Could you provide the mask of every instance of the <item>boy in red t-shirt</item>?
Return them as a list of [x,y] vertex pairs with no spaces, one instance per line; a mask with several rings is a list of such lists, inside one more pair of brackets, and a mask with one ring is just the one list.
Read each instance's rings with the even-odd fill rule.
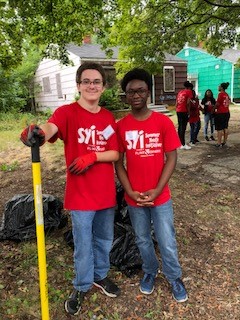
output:
[[119,158],[117,138],[115,130],[115,121],[111,112],[99,106],[99,100],[106,83],[106,75],[101,65],[93,62],[86,62],[79,67],[76,74],[77,88],[80,94],[80,99],[74,103],[60,107],[55,111],[46,124],[40,126],[32,125],[25,129],[21,135],[22,142],[28,146],[32,146],[35,142],[35,137],[39,136],[40,146],[46,141],[55,142],[59,137],[64,143],[65,157],[67,169],[67,181],[66,185],[64,207],[69,210],[71,215],[74,246],[74,255],[75,277],[73,281],[74,290],[65,302],[65,311],[72,315],[76,315],[80,312],[82,303],[87,291],[94,285],[102,290],[107,296],[114,297],[119,296],[120,290],[107,276],[110,266],[109,254],[112,246],[114,230],[114,219],[116,200],[116,193],[113,162]]
[[193,146],[198,142],[198,134],[201,127],[200,113],[200,109],[202,112],[203,108],[200,106],[198,96],[197,98],[196,93],[193,89],[193,97],[190,101],[190,113],[189,117],[190,129],[190,145]]
[[[117,123],[117,132],[119,140],[120,155],[119,160],[115,163],[117,175],[125,191],[125,196],[131,221],[136,235],[136,240],[143,262],[143,266],[144,276],[140,283],[140,291],[144,294],[151,294],[154,289],[154,284],[159,268],[159,262],[156,255],[151,234],[151,227],[153,223],[155,236],[158,242],[162,261],[162,266],[163,272],[172,287],[172,293],[175,300],[182,303],[188,299],[186,290],[181,279],[182,272],[178,259],[177,247],[173,219],[173,209],[170,191],[168,182],[175,168],[177,157],[177,153],[176,149],[181,146],[176,130],[170,118],[163,114],[152,111],[147,107],[147,100],[150,94],[152,87],[152,82],[150,74],[142,69],[133,69],[126,74],[122,81],[122,88],[126,95],[127,101],[131,106],[132,112]],[[126,158],[126,169],[124,163],[124,155]]]

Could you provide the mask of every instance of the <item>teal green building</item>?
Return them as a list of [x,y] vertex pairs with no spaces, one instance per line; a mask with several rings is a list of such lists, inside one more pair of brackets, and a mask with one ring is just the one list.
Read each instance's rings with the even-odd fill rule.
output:
[[223,51],[221,56],[217,57],[208,53],[207,51],[201,48],[197,47],[192,47],[186,46],[175,55],[182,59],[187,61],[187,77],[189,81],[193,83],[194,88],[200,99],[202,99],[206,90],[210,88],[213,92],[215,99],[218,94],[218,85],[224,82],[229,82],[230,84],[227,90],[226,90],[230,97],[232,102],[240,103],[240,64],[238,61],[240,58],[240,50],[230,49],[226,49]]

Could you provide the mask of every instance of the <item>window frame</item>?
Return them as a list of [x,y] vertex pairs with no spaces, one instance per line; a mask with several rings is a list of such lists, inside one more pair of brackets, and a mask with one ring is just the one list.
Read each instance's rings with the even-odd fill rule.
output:
[[[173,66],[164,66],[163,69],[163,86],[164,92],[175,92],[175,67]],[[171,75],[171,79],[170,77]]]

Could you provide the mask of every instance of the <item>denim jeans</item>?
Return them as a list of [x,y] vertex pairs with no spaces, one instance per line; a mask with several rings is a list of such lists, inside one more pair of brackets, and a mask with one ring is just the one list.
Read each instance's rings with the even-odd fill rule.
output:
[[190,123],[190,142],[195,143],[197,139],[199,131],[201,127],[201,123],[200,121],[196,121],[198,122]]
[[76,290],[85,292],[89,290],[94,282],[105,278],[110,268],[110,260],[109,255],[112,245],[114,233],[114,217],[115,211],[113,207],[105,210],[93,211],[71,211],[72,227],[74,246],[74,259],[75,277],[73,281],[73,285]]
[[206,137],[208,134],[208,128],[210,122],[211,136],[212,136],[214,132],[214,118],[212,114],[211,113],[208,113],[204,114],[204,136]]
[[159,268],[159,262],[157,258],[151,233],[152,224],[153,225],[155,237],[158,243],[159,248],[162,261],[162,272],[170,283],[180,277],[181,277],[182,273],[178,258],[177,246],[175,234],[172,200],[170,200],[162,205],[154,207],[138,207],[128,206],[129,212],[132,225],[134,229],[136,237],[136,242],[140,252],[143,262],[142,268],[145,273],[155,275]]

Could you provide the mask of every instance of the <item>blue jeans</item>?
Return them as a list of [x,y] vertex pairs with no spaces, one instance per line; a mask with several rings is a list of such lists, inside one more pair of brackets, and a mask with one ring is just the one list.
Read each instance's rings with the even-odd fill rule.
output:
[[201,126],[201,122],[200,121],[196,121],[198,122],[190,123],[190,142],[195,143],[197,139],[199,131],[200,131]]
[[175,234],[173,208],[171,199],[162,205],[154,207],[138,207],[128,206],[130,218],[136,235],[136,242],[140,252],[143,262],[142,268],[145,273],[155,275],[159,268],[159,262],[157,258],[151,233],[152,223],[155,235],[159,248],[162,261],[162,272],[170,283],[180,277],[181,277],[182,273],[178,258],[177,246]]
[[210,122],[211,137],[213,135],[214,131],[214,118],[212,114],[211,113],[208,113],[204,114],[204,136],[206,137],[208,134],[208,128]]
[[112,245],[114,234],[114,217],[115,211],[113,207],[105,210],[93,211],[71,211],[72,227],[74,246],[74,259],[75,277],[73,281],[73,285],[76,290],[86,292],[90,289],[94,281],[102,280],[106,277],[110,267],[110,260],[109,255]]

